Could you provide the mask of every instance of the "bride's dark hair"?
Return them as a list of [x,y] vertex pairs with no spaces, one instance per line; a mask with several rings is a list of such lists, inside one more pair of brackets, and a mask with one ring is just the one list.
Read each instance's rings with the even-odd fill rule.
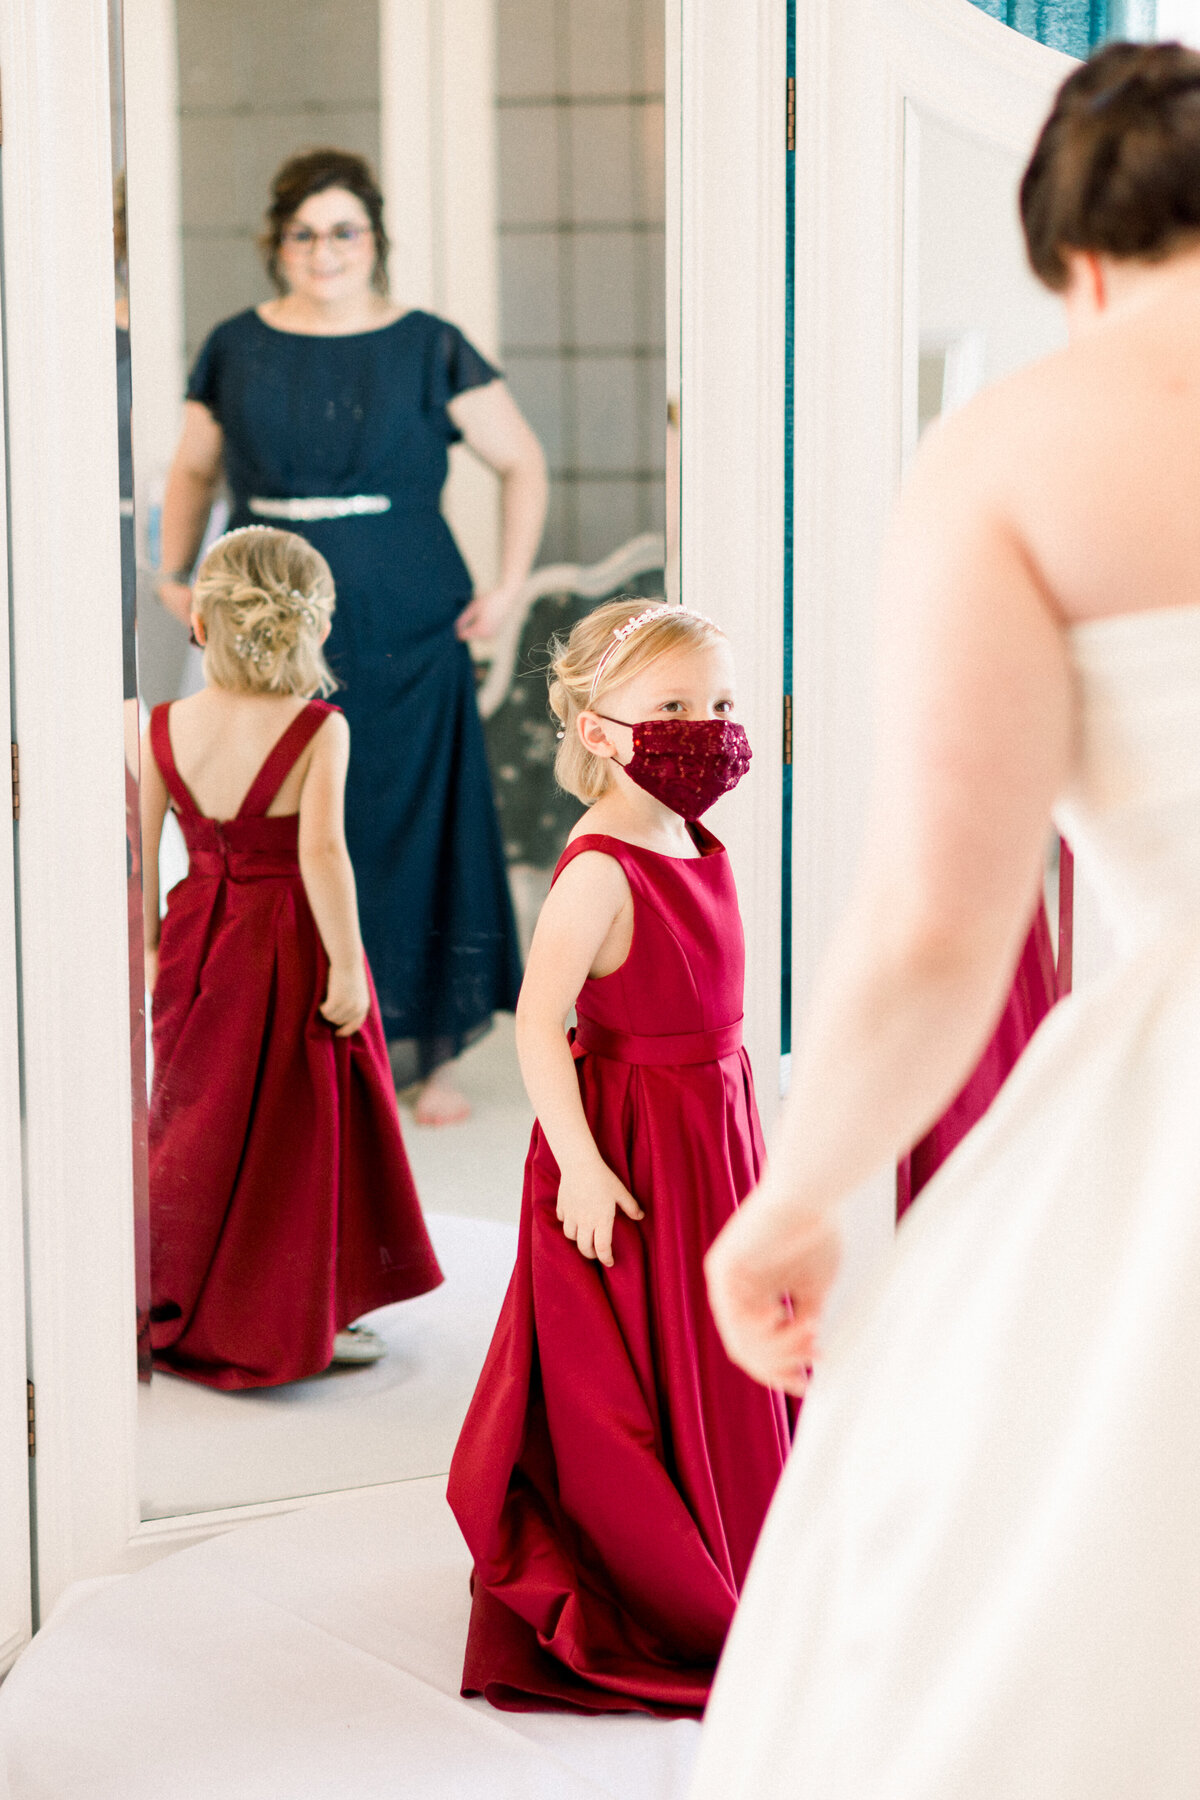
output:
[[1200,54],[1177,43],[1112,43],[1100,49],[1062,85],[1021,182],[1020,206],[1029,259],[1035,273],[1052,290],[1063,290],[1069,281],[1065,250],[1091,251],[1116,258],[1163,259],[1200,232]]

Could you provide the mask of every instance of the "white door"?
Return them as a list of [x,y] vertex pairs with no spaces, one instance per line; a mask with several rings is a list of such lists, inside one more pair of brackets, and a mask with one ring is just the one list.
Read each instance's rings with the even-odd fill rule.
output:
[[[864,807],[870,756],[873,603],[882,538],[905,458],[917,435],[923,343],[927,370],[940,345],[949,398],[1048,349],[1058,328],[1055,310],[1024,269],[1016,223],[1016,182],[1053,93],[1074,63],[995,22],[966,0],[796,0],[794,591],[795,792],[793,985],[799,1010],[851,877]],[[885,1173],[861,1195],[852,1212],[847,1286],[891,1240],[895,1187]],[[987,219],[994,231],[964,229]]]
[[[11,814],[6,780],[0,784],[0,1252],[0,1676],[29,1636],[31,1621],[31,1562],[29,1528],[29,1446],[27,1421],[23,1206],[19,1069],[17,951],[14,878],[16,823]],[[7,520],[0,508],[0,745],[13,743],[10,697]],[[0,432],[0,492],[5,488],[4,434]]]

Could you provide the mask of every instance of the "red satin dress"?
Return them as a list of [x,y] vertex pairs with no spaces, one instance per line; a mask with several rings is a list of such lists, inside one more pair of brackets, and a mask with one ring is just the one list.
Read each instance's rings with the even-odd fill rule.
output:
[[473,1598],[462,1689],[506,1710],[640,1711],[675,1716],[701,1713],[762,1521],[789,1449],[785,1401],[736,1370],[720,1344],[707,1304],[701,1258],[758,1178],[763,1150],[749,1063],[741,1038],[744,944],[731,868],[722,845],[694,825],[700,859],[675,859],[605,836],[583,835],[566,848],[555,875],[584,851],[600,850],[621,863],[634,899],[633,945],[621,969],[581,989],[573,1048],[584,1111],[600,1153],[646,1211],[640,1223],[616,1213],[612,1269],[586,1259],[564,1236],[556,1214],[559,1167],[535,1123],[526,1168],[516,1268],[450,1470],[449,1499],[474,1559]]
[[343,1039],[318,1015],[329,967],[300,876],[297,813],[267,817],[267,809],[298,757],[333,708],[313,699],[270,751],[234,819],[219,822],[200,812],[177,770],[171,748],[167,705],[151,715],[152,751],[181,822],[189,854],[189,874],[171,892],[162,928],[153,1012],[154,1075],[149,1124],[152,1339],[155,1366],[218,1388],[234,1389],[287,1383],[328,1367],[335,1333],[364,1312],[429,1291],[443,1279],[422,1218],[402,1140],[376,1000],[360,1032]]

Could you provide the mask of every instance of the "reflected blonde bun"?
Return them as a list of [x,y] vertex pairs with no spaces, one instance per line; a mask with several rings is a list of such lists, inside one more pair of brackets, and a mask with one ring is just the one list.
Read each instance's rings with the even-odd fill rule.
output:
[[336,606],[333,576],[323,556],[298,534],[262,525],[236,529],[216,541],[204,558],[193,585],[193,607],[205,627],[204,672],[210,684],[233,692],[310,695],[330,693],[338,686],[323,656],[322,638]]

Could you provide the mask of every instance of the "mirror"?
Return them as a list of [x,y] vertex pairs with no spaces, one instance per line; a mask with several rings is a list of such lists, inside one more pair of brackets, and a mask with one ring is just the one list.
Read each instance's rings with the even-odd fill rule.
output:
[[[367,950],[380,993],[405,1150],[444,1283],[378,1306],[378,1272],[360,1283],[353,1321],[382,1339],[382,1356],[275,1380],[294,1324],[363,1255],[399,1262],[421,1233],[316,1257],[312,1216],[276,1229],[248,1208],[245,1187],[199,1245],[187,1184],[161,1176],[164,1120],[176,1102],[180,1053],[162,1021],[175,1002],[157,978],[149,1202],[139,1233],[139,1304],[152,1307],[158,1367],[139,1390],[139,1480],[143,1518],[163,1518],[445,1472],[512,1267],[530,1115],[517,1067],[511,1012],[520,957],[577,807],[554,788],[544,671],[546,640],[607,597],[677,592],[679,392],[677,323],[667,318],[667,212],[663,0],[600,9],[581,0],[478,0],[476,29],[446,41],[443,8],[386,0],[212,6],[205,0],[125,0],[124,33],[137,632],[140,714],[200,692],[203,655],[157,596],[163,568],[184,588],[197,551],[231,525],[264,523],[300,532],[327,555],[341,601],[327,648],[351,731],[348,832]],[[499,370],[546,456],[550,501],[534,564],[498,628],[470,644],[482,736],[459,721],[438,761],[431,744],[454,696],[431,703],[420,644],[403,673],[376,674],[361,640],[371,605],[459,607],[502,577],[502,482],[472,446],[471,403]],[[363,157],[382,176],[391,292],[368,329],[331,335],[299,329],[268,279],[257,244],[275,173],[290,156],[327,144]],[[471,572],[467,587],[454,590],[455,553],[436,514],[438,460],[412,507],[376,466],[350,467],[368,437],[411,430],[393,396],[411,379],[428,414],[430,369],[437,358],[439,451],[452,439],[442,510]],[[423,1025],[400,995],[406,916],[420,912],[418,871],[453,845],[456,830],[471,841],[433,928],[450,939],[460,1008],[447,1026],[434,985]],[[240,1018],[232,1007],[194,1053],[190,1092],[212,1103],[194,1133],[189,1178],[237,1133],[273,1050],[265,1028],[257,1076],[227,1080]],[[192,407],[219,419],[219,481],[193,485],[194,542],[180,500],[181,399],[191,372]],[[256,1385],[240,1386],[196,1322],[244,1306],[250,1289],[263,1326]],[[478,841],[496,828],[499,897],[481,931],[503,941],[487,972],[458,914],[481,906]],[[417,1124],[421,1082],[447,1055],[468,1116],[457,1123]],[[190,866],[180,820],[168,812],[155,860],[162,906]],[[160,1278],[183,1238],[199,1275],[188,1292],[167,1292]],[[361,220],[319,220],[317,242],[281,246],[319,268],[329,252],[318,235]],[[455,759],[478,740],[479,768],[468,818]],[[131,909],[131,1004],[143,1008],[141,925]],[[287,1193],[313,1198],[310,1158]],[[380,890],[380,837],[389,835],[390,885]],[[177,714],[167,741],[188,762]],[[325,1236],[338,1224],[326,1198]]]
[[905,157],[907,186],[918,222],[916,234],[905,226],[906,346],[905,448],[909,455],[932,418],[966,402],[978,389],[1066,343],[1061,304],[1038,284],[1027,266],[1018,220],[1016,196],[1024,158],[949,126],[909,103],[906,108]]

